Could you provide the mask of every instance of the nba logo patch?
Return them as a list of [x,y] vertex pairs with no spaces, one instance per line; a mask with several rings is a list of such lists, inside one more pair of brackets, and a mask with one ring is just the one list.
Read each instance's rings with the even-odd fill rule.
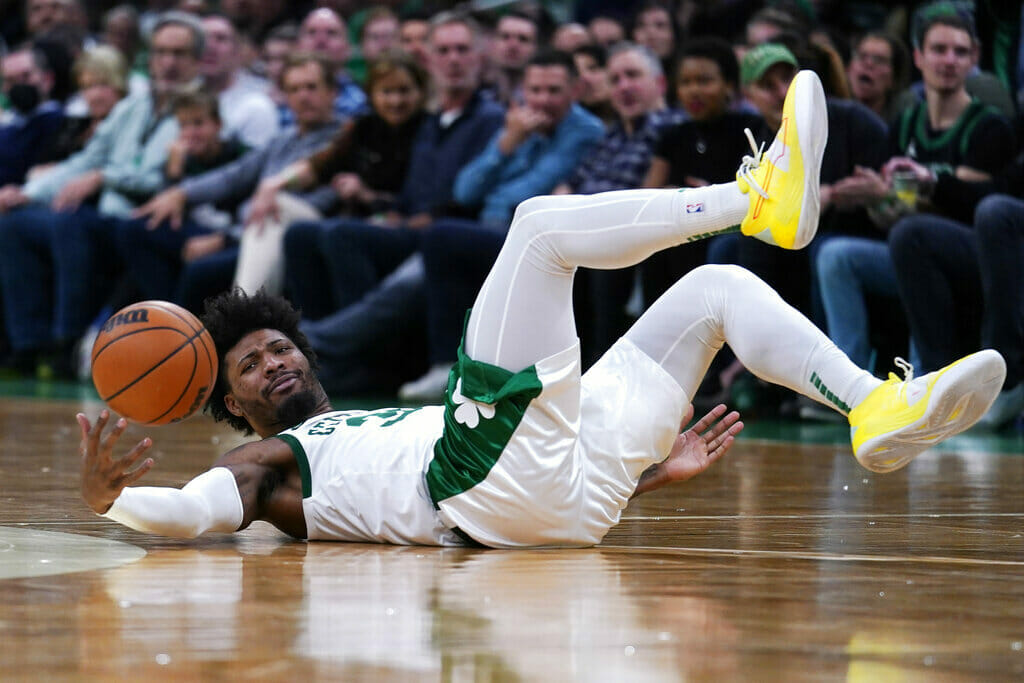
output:
[[703,212],[704,206],[702,202],[695,203],[686,203],[686,213],[690,214]]

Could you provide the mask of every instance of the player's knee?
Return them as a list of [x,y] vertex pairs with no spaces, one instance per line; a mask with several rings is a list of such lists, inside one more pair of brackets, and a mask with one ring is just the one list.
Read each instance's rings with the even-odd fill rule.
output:
[[759,279],[748,270],[740,266],[731,264],[705,264],[694,269],[685,277],[690,278],[703,287],[726,284],[744,285]]

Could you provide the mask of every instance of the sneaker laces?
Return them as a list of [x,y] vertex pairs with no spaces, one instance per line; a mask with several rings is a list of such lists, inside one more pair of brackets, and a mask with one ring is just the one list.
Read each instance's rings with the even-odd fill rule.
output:
[[744,132],[750,145],[754,156],[747,155],[743,156],[738,174],[742,179],[762,197],[767,200],[769,198],[766,192],[755,179],[753,173],[759,166],[764,150],[764,141],[758,149],[750,128],[745,128]]
[[897,389],[897,396],[902,399],[904,395],[907,386],[914,378],[914,370],[913,365],[905,360],[901,357],[894,358],[894,365],[904,373],[904,378],[901,382],[895,372],[889,372],[889,379],[900,383]]

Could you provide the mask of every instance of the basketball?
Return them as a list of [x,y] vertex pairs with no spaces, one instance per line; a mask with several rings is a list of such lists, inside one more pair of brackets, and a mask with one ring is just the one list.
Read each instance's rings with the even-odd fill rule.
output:
[[184,420],[204,405],[213,387],[218,372],[218,358],[211,336],[195,316],[184,308],[165,301],[144,301],[124,307],[105,322],[93,346],[91,356],[92,379],[100,398],[115,412],[132,421],[147,425],[161,425]]

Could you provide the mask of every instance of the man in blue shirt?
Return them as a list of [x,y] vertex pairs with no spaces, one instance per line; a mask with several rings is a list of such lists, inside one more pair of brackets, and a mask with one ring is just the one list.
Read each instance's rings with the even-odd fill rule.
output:
[[436,221],[424,235],[421,244],[426,270],[428,331],[430,370],[421,378],[400,387],[399,396],[405,400],[428,401],[442,396],[462,328],[463,317],[500,249],[516,206],[528,198],[547,193],[565,179],[605,134],[602,123],[575,102],[577,73],[572,56],[561,52],[544,52],[532,58],[525,69],[522,86],[524,105],[513,105],[506,114],[505,123],[481,154],[461,170],[455,181],[454,200],[465,207],[481,207],[476,221],[447,218]]

